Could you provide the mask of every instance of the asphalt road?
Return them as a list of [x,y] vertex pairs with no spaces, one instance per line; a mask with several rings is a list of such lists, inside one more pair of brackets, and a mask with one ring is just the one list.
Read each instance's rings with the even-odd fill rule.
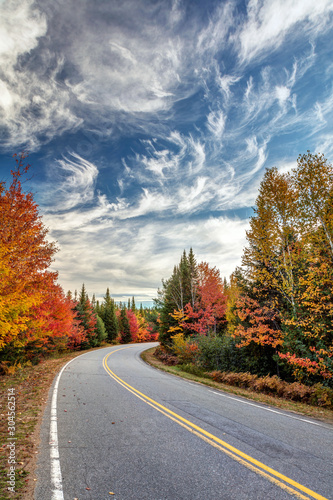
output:
[[55,379],[43,419],[35,500],[106,500],[110,499],[125,500],[277,500],[295,498],[333,499],[333,429],[331,425],[246,400],[159,371],[145,364],[140,357],[141,352],[154,344],[138,344],[126,346],[116,346],[87,353],[72,360]]

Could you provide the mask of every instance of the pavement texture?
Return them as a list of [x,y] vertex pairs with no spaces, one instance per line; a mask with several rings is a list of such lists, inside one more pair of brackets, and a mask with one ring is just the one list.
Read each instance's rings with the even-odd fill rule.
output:
[[[157,344],[134,344],[127,346],[116,346],[84,354],[71,361],[62,372],[58,385],[57,410],[58,445],[62,481],[57,496],[53,490],[50,453],[50,423],[51,403],[54,386],[50,389],[49,401],[43,419],[37,474],[38,478],[34,500],[107,500],[111,498],[118,500],[278,500],[294,498],[333,498],[333,426],[296,414],[278,410],[218,391],[159,371],[145,364],[139,356],[142,351]],[[232,456],[204,438],[203,431],[250,457],[252,461],[243,460],[239,453]],[[301,489],[255,465],[255,460],[301,485]],[[305,487],[316,493],[317,497],[305,492]]]

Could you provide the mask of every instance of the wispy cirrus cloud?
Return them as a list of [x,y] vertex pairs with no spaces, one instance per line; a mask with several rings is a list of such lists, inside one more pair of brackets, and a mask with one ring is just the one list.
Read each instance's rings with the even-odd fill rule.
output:
[[69,210],[79,205],[84,205],[93,201],[95,197],[95,186],[98,173],[97,167],[92,163],[84,159],[74,152],[72,152],[65,156],[61,159],[55,160],[49,167],[48,171],[49,181],[43,202],[44,206],[56,207],[57,210]]
[[296,0],[291,3],[286,0],[242,0],[194,2],[187,0],[128,0],[77,2],[70,0],[0,0],[0,114],[1,146],[5,152],[27,145],[38,160],[42,174],[35,184],[46,222],[61,248],[56,263],[65,288],[79,287],[83,279],[92,291],[104,290],[112,282],[119,292],[150,297],[161,276],[167,276],[184,248],[193,247],[198,257],[220,267],[223,274],[228,275],[239,262],[249,217],[265,167],[276,165],[282,172],[294,164],[298,153],[310,148],[332,154],[332,65],[329,44],[332,31],[332,3],[327,0]]
[[117,295],[119,300],[127,300],[128,296],[134,295],[137,301],[151,301],[156,295],[157,288],[161,286],[161,279],[169,277],[172,271],[174,263],[178,261],[184,248],[194,247],[198,261],[205,260],[219,268],[223,276],[229,276],[234,269],[235,258],[240,260],[245,237],[245,231],[248,227],[248,221],[235,218],[212,217],[208,220],[179,220],[175,219],[137,220],[135,226],[128,222],[118,221],[108,228],[104,227],[98,232],[89,232],[89,226],[75,229],[71,228],[70,234],[63,227],[63,235],[59,229],[57,236],[61,240],[57,263],[59,278],[65,289],[79,289],[84,278],[87,290],[91,293],[96,292],[99,297],[105,293],[107,283]]
[[287,0],[249,0],[247,7],[247,18],[244,24],[240,26],[237,35],[240,45],[240,57],[243,62],[247,62],[256,58],[265,56],[269,50],[276,51],[283,43],[287,35],[295,36],[295,33],[291,33],[292,28],[296,26],[304,30],[308,37],[314,37],[319,33],[330,26],[330,15],[333,11],[333,7],[330,0],[320,0],[314,3],[312,0],[304,0],[301,2],[291,2]]

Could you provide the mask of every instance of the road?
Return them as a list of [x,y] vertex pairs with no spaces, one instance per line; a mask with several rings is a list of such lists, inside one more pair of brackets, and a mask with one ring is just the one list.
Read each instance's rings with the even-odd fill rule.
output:
[[70,362],[55,379],[43,419],[35,496],[35,500],[108,500],[234,500],[333,499],[333,426],[293,413],[282,411],[238,397],[158,371],[143,362],[139,353],[155,344],[133,344],[128,346],[116,346],[83,354]]

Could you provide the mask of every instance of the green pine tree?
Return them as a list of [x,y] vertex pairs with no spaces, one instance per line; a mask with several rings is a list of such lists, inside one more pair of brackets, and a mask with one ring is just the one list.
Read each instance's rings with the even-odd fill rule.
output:
[[107,335],[104,323],[100,316],[97,315],[96,318],[96,338],[97,336],[96,342],[97,340],[96,346],[100,346],[103,340],[104,341],[106,339]]
[[126,344],[126,343],[130,343],[132,339],[131,340],[130,326],[128,318],[126,313],[126,309],[124,306],[121,310],[119,322],[119,326],[121,338],[121,343]]
[[115,310],[115,304],[113,299],[111,298],[109,288],[107,289],[102,306],[101,312],[101,316],[103,320],[105,326],[107,337],[108,342],[111,342],[115,340],[118,334],[119,329],[118,327],[118,323]]
[[79,295],[79,299],[76,304],[75,308],[78,314],[78,318],[86,333],[87,337],[86,342],[81,344],[82,348],[94,347],[98,345],[98,341],[96,333],[96,316],[93,309],[88,297],[85,287],[84,282]]

